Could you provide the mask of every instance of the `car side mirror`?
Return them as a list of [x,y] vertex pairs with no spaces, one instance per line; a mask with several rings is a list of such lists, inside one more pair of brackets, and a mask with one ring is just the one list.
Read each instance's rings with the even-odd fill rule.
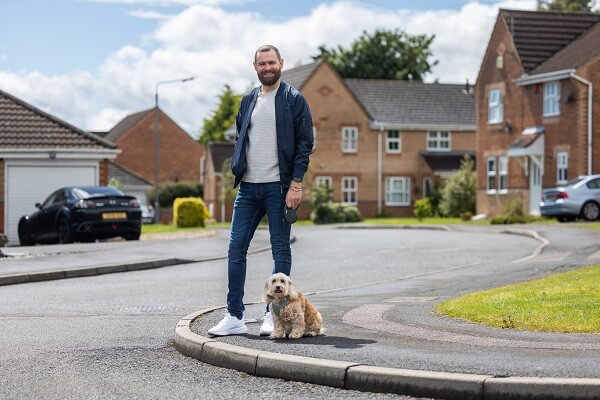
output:
[[35,207],[41,210],[42,209],[42,205],[39,203],[35,203]]

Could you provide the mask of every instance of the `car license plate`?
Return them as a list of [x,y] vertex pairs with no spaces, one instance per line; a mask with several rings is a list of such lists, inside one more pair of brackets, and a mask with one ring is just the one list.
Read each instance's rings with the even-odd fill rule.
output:
[[102,213],[102,216],[103,220],[114,220],[127,219],[127,214],[124,212],[114,212],[110,213]]

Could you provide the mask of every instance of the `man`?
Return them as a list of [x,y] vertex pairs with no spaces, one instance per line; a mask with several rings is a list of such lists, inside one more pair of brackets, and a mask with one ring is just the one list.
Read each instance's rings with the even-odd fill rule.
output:
[[[228,253],[228,278],[227,313],[219,323],[207,332],[212,335],[219,336],[248,333],[243,318],[244,307],[243,302],[247,253],[250,242],[261,219],[267,214],[274,266],[273,273],[281,272],[289,276],[291,267],[290,225],[284,218],[284,207],[297,208],[301,200],[303,178],[307,169],[313,145],[312,119],[308,105],[301,93],[281,80],[281,73],[284,63],[277,48],[271,45],[263,45],[255,53],[253,65],[261,84],[243,96],[236,119],[237,139],[231,164],[232,171],[235,176],[234,187],[240,185],[234,205]],[[272,316],[267,308],[260,331],[260,335],[269,335],[273,330]]]

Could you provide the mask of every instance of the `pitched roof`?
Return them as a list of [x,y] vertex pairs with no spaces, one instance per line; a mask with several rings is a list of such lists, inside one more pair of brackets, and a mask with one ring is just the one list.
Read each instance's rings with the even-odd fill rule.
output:
[[145,110],[127,116],[114,126],[105,136],[105,138],[112,141],[116,141],[121,135],[128,131],[136,124],[148,114],[154,110],[154,108]]
[[588,13],[510,10],[500,9],[500,16],[504,19],[511,34],[525,72],[528,73],[573,41],[599,21],[600,15]]
[[592,58],[597,57],[600,53],[600,22],[598,22],[580,36],[573,42],[559,51],[532,71],[531,75],[576,68]]
[[312,63],[307,64],[299,66],[289,70],[282,71],[282,80],[298,90],[301,90],[302,87],[310,77],[316,68],[316,67],[323,61],[319,60]]
[[88,133],[21,100],[5,92],[0,89],[0,148],[77,148],[100,149],[115,149],[116,145],[94,134]]
[[208,152],[210,153],[213,165],[214,171],[220,174],[224,163],[227,159],[232,157],[234,148],[234,144],[226,143],[221,143],[209,142],[208,145]]
[[374,122],[390,125],[402,126],[406,129],[413,127],[417,129],[425,127],[437,127],[448,129],[475,129],[476,121],[475,100],[473,95],[464,93],[464,85],[452,84],[426,83],[415,81],[360,79],[344,79],[344,82],[367,111]]
[[117,178],[124,185],[146,186],[153,185],[153,183],[136,174],[136,173],[118,164],[113,161],[109,161],[108,170],[108,178]]

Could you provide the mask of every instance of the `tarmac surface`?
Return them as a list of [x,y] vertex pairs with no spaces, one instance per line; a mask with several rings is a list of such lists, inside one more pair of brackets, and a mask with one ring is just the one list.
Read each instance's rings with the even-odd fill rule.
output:
[[[175,330],[175,347],[182,353],[208,363],[260,376],[279,378],[373,392],[388,392],[420,397],[457,399],[600,399],[600,334],[554,334],[490,328],[439,317],[431,313],[432,305],[444,298],[443,293],[380,297],[386,288],[381,282],[371,295],[358,287],[335,291],[307,293],[326,318],[326,332],[323,336],[298,340],[272,340],[258,335],[260,321],[248,319],[249,334],[211,339],[205,332],[223,316],[223,307],[202,310],[182,318]],[[132,242],[110,242],[78,245],[76,251],[60,246],[45,246],[2,248],[3,254],[10,256],[0,260],[0,285],[13,284],[158,267],[226,258],[226,230],[208,232],[194,239],[194,246],[190,246],[190,239],[177,242],[155,240],[151,248]],[[535,239],[538,244],[522,262],[550,261],[568,256],[570,267],[600,263],[600,242],[597,231],[573,230],[541,226],[479,227],[473,229],[495,232],[499,235],[516,234]],[[269,250],[268,233],[262,229],[257,232],[251,246],[253,253]],[[437,358],[434,368],[423,369],[418,363],[424,353],[434,353]],[[265,304],[256,303],[247,305],[247,315],[261,315]],[[429,229],[467,231],[471,228],[433,226]],[[405,276],[406,281],[427,278],[425,274]],[[567,246],[564,232],[577,233]],[[202,248],[203,258],[197,258],[199,244]],[[567,252],[569,246],[575,247],[575,254]],[[178,254],[177,258],[168,258],[165,254]],[[443,272],[451,276],[453,267]],[[468,269],[469,265],[455,267]]]

